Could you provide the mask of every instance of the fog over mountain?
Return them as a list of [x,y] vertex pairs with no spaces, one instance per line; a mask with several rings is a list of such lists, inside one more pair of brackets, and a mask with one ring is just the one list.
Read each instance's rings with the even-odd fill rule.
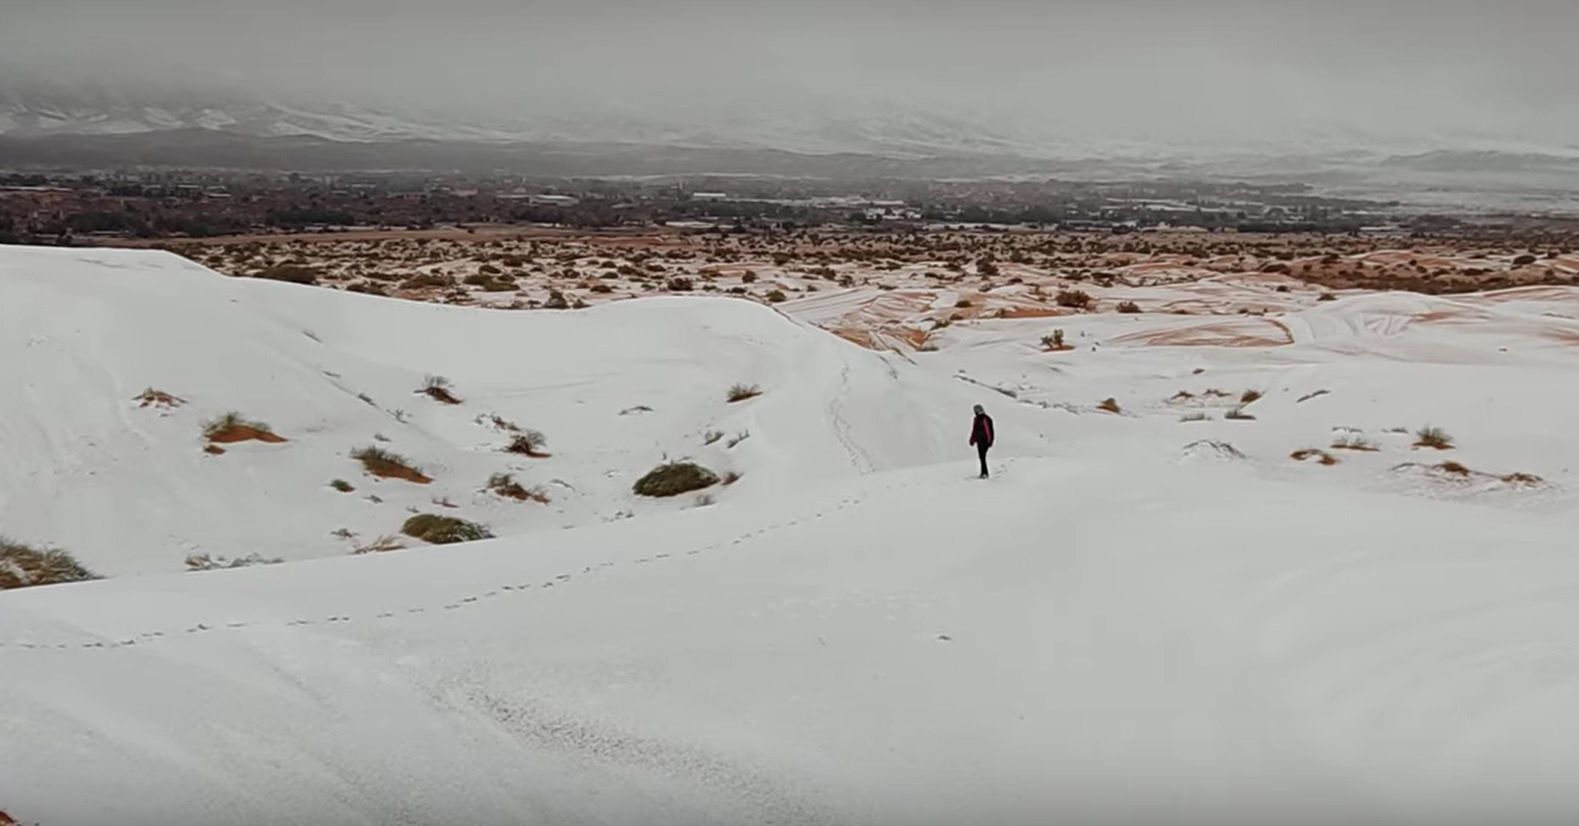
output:
[[1040,157],[1122,156],[1127,154],[1328,153],[1354,149],[1391,155],[1467,149],[1568,154],[1579,149],[1579,72],[1572,71],[1568,38],[1579,25],[1579,7],[1569,3],[1442,0],[1199,2],[1140,0],[785,2],[462,0],[439,4],[409,0],[8,0],[0,15],[0,133],[111,133],[182,128],[364,140],[417,137],[477,140],[612,141],[827,152],[998,152]]

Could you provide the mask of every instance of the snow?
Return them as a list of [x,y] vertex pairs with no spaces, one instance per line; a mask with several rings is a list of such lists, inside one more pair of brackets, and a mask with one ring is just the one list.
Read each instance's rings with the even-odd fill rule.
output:
[[[1579,812],[1571,781],[1579,747],[1564,723],[1579,712],[1578,558],[1573,555],[1572,339],[1573,290],[1451,298],[1361,294],[1280,315],[1294,343],[1281,347],[1158,346],[1135,334],[1225,318],[1109,314],[957,324],[938,334],[936,353],[869,352],[766,307],[716,298],[639,299],[578,312],[509,312],[433,306],[216,275],[161,253],[0,249],[0,349],[0,445],[0,527],[22,539],[65,546],[110,579],[0,593],[0,809],[38,823],[963,823],[1570,822]],[[503,536],[487,542],[351,557],[325,533],[334,524],[382,534],[441,495]],[[635,501],[629,483],[668,452],[745,474],[709,507]],[[434,472],[432,489],[364,479],[344,455],[379,430]],[[266,420],[291,442],[201,454],[200,422],[231,407]],[[548,433],[551,459],[505,457],[473,416],[491,410]],[[548,507],[491,501],[478,480],[515,462],[526,482],[567,481]],[[979,482],[965,439],[974,402],[985,403],[999,424],[994,479]],[[287,556],[288,564],[219,572],[177,573],[188,549]],[[1379,445],[1327,467],[1287,457],[1353,431]],[[444,407],[411,392],[431,372],[449,376],[464,405]],[[1457,437],[1454,451],[1415,450],[1408,432],[1431,423]],[[1407,468],[1452,458],[1494,479],[1465,482]],[[164,414],[130,402],[148,384],[189,400]],[[1035,341],[1056,322],[1075,349],[1042,354]],[[762,385],[762,397],[731,406],[722,391],[738,380]],[[1247,388],[1263,392],[1246,422],[1222,419]],[[699,442],[708,429],[752,434],[733,449]],[[1515,470],[1544,477],[1528,489],[1499,483]],[[351,496],[324,487],[336,475],[359,486]],[[1122,415],[1094,409],[1112,395]]]

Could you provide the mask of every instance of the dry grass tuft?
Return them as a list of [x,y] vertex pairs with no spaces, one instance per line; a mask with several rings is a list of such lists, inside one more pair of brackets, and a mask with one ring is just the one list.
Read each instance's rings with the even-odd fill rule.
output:
[[738,383],[731,386],[726,393],[727,402],[734,403],[751,399],[761,395],[763,391],[756,385],[749,385]]
[[496,473],[489,477],[486,489],[500,496],[521,501],[535,501],[545,505],[550,501],[548,496],[540,487],[526,488],[514,479],[513,474],[503,473]]
[[1434,467],[1440,471],[1454,475],[1468,477],[1472,472],[1470,469],[1456,461],[1449,460],[1440,463]]
[[1235,407],[1224,414],[1224,418],[1228,420],[1233,420],[1252,421],[1256,419],[1255,416],[1244,411],[1243,407]]
[[1327,452],[1318,449],[1310,448],[1297,450],[1290,454],[1291,458],[1297,461],[1305,461],[1314,458],[1322,465],[1327,466],[1338,464],[1339,460]]
[[401,479],[419,484],[428,484],[433,480],[426,476],[421,470],[404,457],[377,447],[363,447],[352,452],[351,457],[361,463],[365,470],[376,477]]
[[328,484],[333,489],[342,493],[349,493],[355,490],[353,486],[345,480],[336,478]]
[[1429,426],[1417,431],[1414,446],[1418,448],[1427,448],[1441,450],[1451,449],[1454,445],[1452,437],[1440,428]]
[[1375,452],[1380,450],[1380,446],[1376,443],[1357,435],[1345,435],[1335,439],[1330,447],[1334,449],[1368,452]]
[[1114,414],[1119,414],[1123,411],[1115,398],[1109,397],[1098,404],[1097,408],[1106,412]]
[[532,429],[522,429],[516,434],[505,448],[506,452],[537,458],[546,458],[550,455],[541,449],[546,446],[546,436],[540,432]]

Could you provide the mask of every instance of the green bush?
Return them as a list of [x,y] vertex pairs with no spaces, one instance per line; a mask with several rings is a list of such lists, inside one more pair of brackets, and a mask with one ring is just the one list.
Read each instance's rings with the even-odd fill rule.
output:
[[711,471],[694,463],[693,462],[668,462],[653,469],[638,480],[633,487],[634,492],[639,495],[652,497],[670,497],[709,487],[720,482],[719,477]]
[[82,566],[65,551],[57,549],[41,550],[0,537],[0,590],[97,579],[96,575]]
[[432,544],[451,544],[492,538],[492,534],[485,526],[454,517],[431,514],[419,514],[408,519],[402,526],[402,533]]

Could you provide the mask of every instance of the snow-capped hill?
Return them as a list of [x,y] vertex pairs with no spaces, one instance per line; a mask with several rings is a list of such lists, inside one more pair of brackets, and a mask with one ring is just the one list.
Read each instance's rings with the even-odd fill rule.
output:
[[[721,503],[796,490],[824,479],[942,460],[960,441],[958,417],[972,403],[958,384],[920,371],[896,356],[867,351],[752,302],[703,298],[650,299],[569,312],[518,312],[437,306],[220,275],[160,252],[0,247],[0,348],[15,355],[0,362],[0,383],[18,390],[0,398],[0,534],[68,549],[92,570],[109,575],[179,570],[188,555],[297,559],[342,554],[399,531],[413,510],[464,517],[504,534],[582,524],[695,504],[694,497],[658,503],[632,495],[632,482],[666,458],[690,457],[719,474],[739,473],[741,482],[707,492]],[[423,484],[371,476],[349,454],[369,446],[403,455],[433,481]],[[285,443],[207,443],[205,424],[229,412],[266,426]],[[549,501],[524,503],[489,490],[489,479],[504,472]],[[517,430],[540,430],[548,439],[541,459],[504,452]],[[428,376],[443,376],[460,404],[444,404],[420,393]],[[732,404],[725,394],[737,382],[760,387],[761,396]],[[150,388],[174,401],[144,399]]]

